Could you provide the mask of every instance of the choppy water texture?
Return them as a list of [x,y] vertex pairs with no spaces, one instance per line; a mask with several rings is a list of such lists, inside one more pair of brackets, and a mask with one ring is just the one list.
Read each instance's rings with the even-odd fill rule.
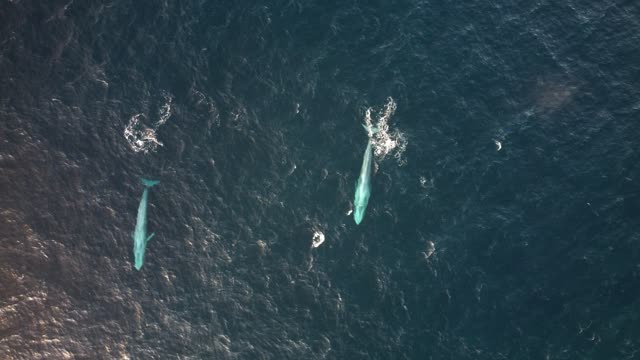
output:
[[[69,1],[1,0],[0,17],[0,359],[640,359],[640,177],[638,143],[640,136],[640,5],[634,1],[276,1]],[[400,157],[379,156],[365,222],[357,227],[348,215],[367,137],[361,126],[368,112],[376,122],[391,97],[396,105],[387,130],[407,147]],[[133,269],[131,252],[141,175],[163,181],[149,197],[149,227],[156,233],[140,273]],[[312,249],[315,233],[324,234],[324,244]]]

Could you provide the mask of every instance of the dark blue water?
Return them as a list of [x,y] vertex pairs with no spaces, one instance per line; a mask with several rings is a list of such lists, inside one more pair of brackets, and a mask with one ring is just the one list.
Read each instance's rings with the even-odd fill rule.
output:
[[[640,359],[640,152],[640,5],[633,1],[468,1],[464,2],[394,1],[131,1],[54,1],[2,0],[0,8],[0,359]],[[359,227],[348,214],[368,137],[361,126],[369,107],[378,118],[391,97],[397,106],[388,127],[406,138],[406,151],[378,157],[367,214]],[[141,272],[133,269],[132,234],[142,189],[140,176],[161,180],[150,192],[149,231],[154,231]],[[311,247],[314,231],[323,232],[327,241],[315,249]]]

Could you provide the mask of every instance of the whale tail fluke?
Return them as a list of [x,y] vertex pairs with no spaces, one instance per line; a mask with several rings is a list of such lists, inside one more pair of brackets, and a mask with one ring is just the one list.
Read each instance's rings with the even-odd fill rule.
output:
[[151,180],[143,178],[141,178],[141,180],[145,187],[151,187],[156,185],[160,183],[160,181],[156,180]]
[[362,124],[363,128],[368,132],[366,133],[370,133],[371,135],[375,134],[380,130],[377,127],[373,126],[367,126],[366,124]]

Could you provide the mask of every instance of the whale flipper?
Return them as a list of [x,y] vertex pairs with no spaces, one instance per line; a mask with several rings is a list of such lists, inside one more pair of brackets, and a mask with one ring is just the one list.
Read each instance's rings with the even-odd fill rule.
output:
[[149,187],[151,187],[156,185],[160,183],[160,181],[156,180],[151,180],[143,178],[141,178],[141,180],[144,186]]
[[148,241],[156,234],[154,233],[153,233],[147,237],[145,241],[145,246],[147,242],[148,244]]

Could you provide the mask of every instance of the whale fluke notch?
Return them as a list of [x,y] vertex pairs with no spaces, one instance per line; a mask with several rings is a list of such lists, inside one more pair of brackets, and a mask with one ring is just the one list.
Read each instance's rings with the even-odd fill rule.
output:
[[141,182],[142,182],[144,186],[149,187],[155,186],[156,185],[160,183],[160,181],[158,180],[151,180],[143,178],[141,178]]

